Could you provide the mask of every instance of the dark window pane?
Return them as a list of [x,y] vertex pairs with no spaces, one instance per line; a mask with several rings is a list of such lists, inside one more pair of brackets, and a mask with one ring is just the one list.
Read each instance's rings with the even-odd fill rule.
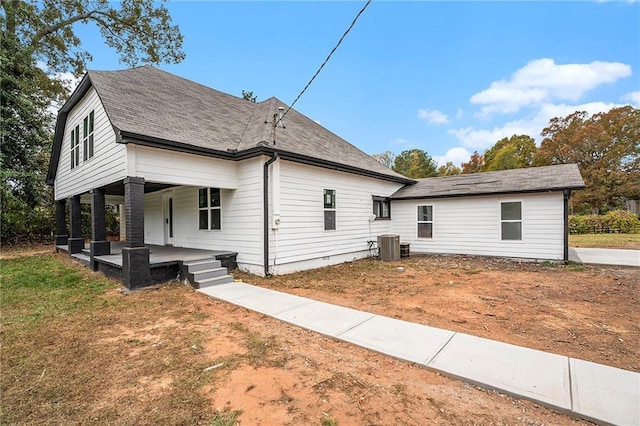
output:
[[324,189],[324,208],[335,208],[335,190]]
[[209,214],[209,210],[199,210],[199,229],[201,230],[205,230],[209,229],[208,222]]
[[74,161],[74,152],[73,150],[70,152],[71,156],[70,160],[71,168],[72,170],[75,166]]
[[334,211],[328,210],[324,212],[324,229],[327,230],[335,230],[336,228],[336,212]]
[[521,202],[505,202],[501,204],[501,220],[521,220]]
[[88,117],[85,117],[83,121],[83,138],[86,138],[88,134]]
[[212,188],[210,189],[211,197],[211,202],[210,206],[213,207],[218,207],[222,204],[219,203],[221,202],[220,197],[220,189],[218,188]]
[[92,133],[94,129],[94,111],[91,111],[89,115],[89,133]]
[[502,240],[521,240],[521,230],[522,226],[521,222],[502,222]]
[[221,213],[220,209],[212,209],[211,212],[211,229],[213,230],[217,230],[221,229]]
[[381,217],[381,202],[377,200],[374,200],[373,203],[373,214],[377,215],[375,216],[377,217]]
[[88,139],[89,141],[89,152],[88,157],[91,158],[93,157],[94,153],[94,139],[93,134],[90,134]]
[[171,198],[170,197],[168,201],[169,205],[168,207],[169,209],[169,237],[172,238],[173,238],[173,199]]
[[83,141],[83,159],[85,162],[88,158],[88,151],[89,153],[88,146],[88,139],[85,138]]
[[433,221],[432,206],[418,206],[418,221]]
[[418,237],[421,238],[432,238],[432,223],[418,223]]
[[208,205],[208,190],[205,188],[201,189],[199,189],[199,208],[206,208]]
[[79,163],[80,158],[79,155],[79,147],[75,149],[75,164],[78,165]]

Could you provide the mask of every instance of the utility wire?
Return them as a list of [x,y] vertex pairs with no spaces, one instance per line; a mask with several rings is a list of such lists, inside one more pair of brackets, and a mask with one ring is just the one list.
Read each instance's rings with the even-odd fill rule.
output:
[[372,0],[367,0],[366,4],[363,7],[358,13],[353,20],[351,24],[347,29],[316,72],[300,93],[295,99],[282,116],[280,119],[281,121],[293,107],[300,98],[318,75],[323,68],[340,45],[346,36],[353,27],[361,15],[369,5]]

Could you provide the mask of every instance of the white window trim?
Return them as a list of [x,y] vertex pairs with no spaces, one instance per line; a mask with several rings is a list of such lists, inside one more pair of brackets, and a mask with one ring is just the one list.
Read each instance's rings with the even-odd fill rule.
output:
[[[521,244],[525,243],[525,203],[524,199],[500,199],[498,202],[498,242],[505,244]],[[512,203],[515,202],[519,202],[521,207],[521,220],[502,220],[501,209],[502,203]],[[502,237],[502,222],[508,222],[512,223],[521,222],[521,240],[504,240]]]
[[[197,226],[199,232],[222,232],[223,228],[223,216],[221,211],[222,209],[222,188],[206,187],[199,187],[196,193],[197,197],[196,203],[198,207]],[[211,221],[211,210],[220,210],[220,229],[211,229],[212,222]],[[220,192],[220,206],[210,206],[211,194],[211,189],[218,189]],[[200,229],[199,219],[200,211],[205,210],[208,212],[208,229]],[[201,189],[207,190],[207,207],[199,207],[199,193]],[[175,207],[175,199],[174,201],[174,209]],[[174,226],[175,224],[175,216],[174,218]]]
[[[71,158],[70,169],[73,170],[78,168],[81,164],[82,156],[80,152],[81,142],[80,136],[80,131],[81,125],[77,124],[72,126],[70,136],[70,152],[72,156]],[[74,141],[78,141],[78,144],[74,146]]]
[[[95,110],[91,110],[82,120],[82,132],[83,136],[81,140],[82,150],[83,148],[82,156],[83,162],[87,162],[92,160],[95,156]],[[93,147],[93,153],[90,157],[89,155],[91,151],[89,148],[89,143],[91,140]],[[84,130],[84,120],[87,120],[87,133],[85,137]],[[91,128],[91,122],[90,118],[93,113],[93,128]],[[85,160],[85,154],[87,157]]]
[[[434,222],[436,209],[434,204],[418,204],[416,207],[416,226],[415,231],[416,239],[422,241],[433,241],[435,238],[435,229]],[[432,221],[420,221],[418,215],[418,207],[431,207],[432,215]],[[420,223],[431,223],[432,227],[431,228],[431,237],[420,237],[418,229]]]

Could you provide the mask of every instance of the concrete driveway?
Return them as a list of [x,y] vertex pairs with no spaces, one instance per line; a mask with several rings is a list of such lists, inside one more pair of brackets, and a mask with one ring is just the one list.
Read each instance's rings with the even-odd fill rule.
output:
[[569,260],[572,261],[582,263],[612,265],[631,266],[640,267],[640,250],[612,249],[590,248],[575,248],[569,247]]

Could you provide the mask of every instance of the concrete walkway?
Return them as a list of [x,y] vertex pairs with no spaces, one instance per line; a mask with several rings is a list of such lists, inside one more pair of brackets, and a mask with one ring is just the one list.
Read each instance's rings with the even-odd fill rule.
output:
[[612,249],[590,248],[573,248],[569,247],[569,260],[576,262],[594,264],[598,264],[615,265],[640,267],[640,250]]
[[410,362],[421,364],[428,368],[465,381],[540,403],[578,417],[604,424],[625,425],[640,425],[640,374],[616,368],[451,331],[439,329],[338,306],[242,283],[228,283],[198,290],[214,298],[229,302],[292,324]]

